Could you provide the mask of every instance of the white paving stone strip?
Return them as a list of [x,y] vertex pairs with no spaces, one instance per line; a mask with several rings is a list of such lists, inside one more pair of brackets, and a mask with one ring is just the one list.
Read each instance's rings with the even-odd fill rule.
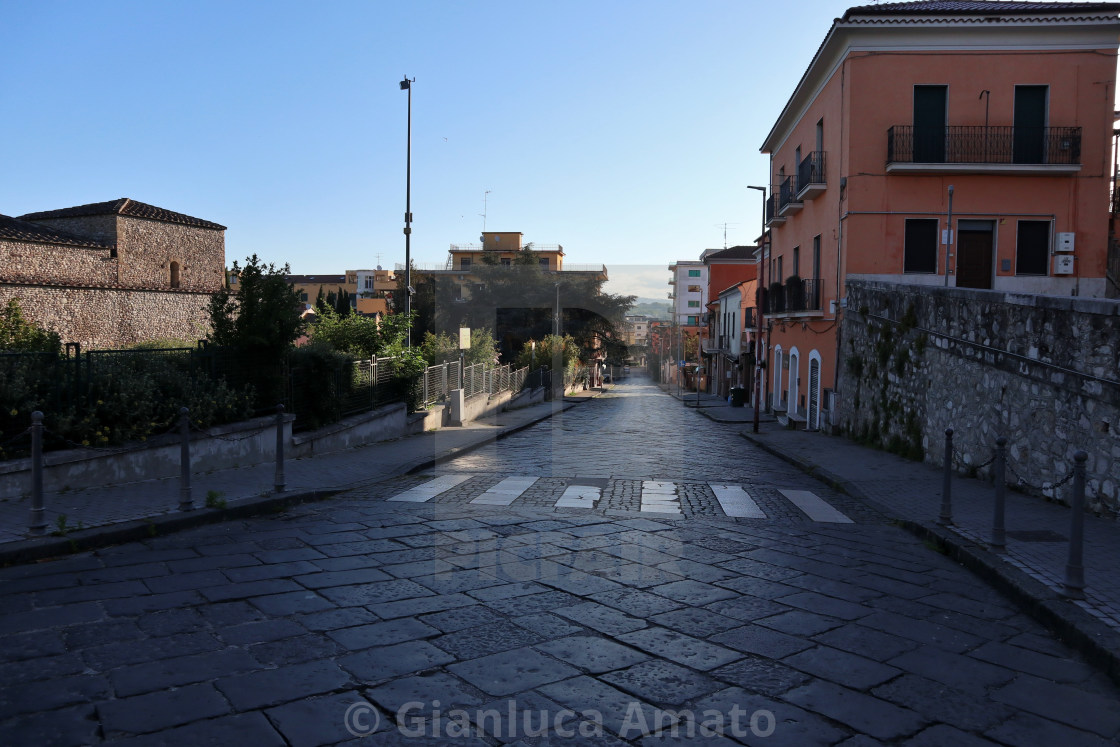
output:
[[711,489],[726,515],[730,517],[766,519],[767,515],[741,486],[735,485],[720,485],[709,483]]
[[540,477],[518,476],[512,476],[502,480],[471,501],[472,504],[507,506],[511,504],[535,483]]
[[808,491],[779,489],[781,493],[814,521],[832,523],[854,523],[851,519],[833,507],[814,493]]
[[676,483],[671,482],[649,481],[643,481],[642,486],[640,510],[646,512],[669,513],[681,514],[681,512]]
[[560,499],[556,502],[555,507],[560,508],[594,508],[596,502],[601,498],[601,488],[590,486],[573,485],[566,488]]
[[426,502],[438,495],[472,478],[474,474],[457,474],[453,475],[443,475],[427,482],[413,487],[406,491],[388,499],[389,501],[412,502]]

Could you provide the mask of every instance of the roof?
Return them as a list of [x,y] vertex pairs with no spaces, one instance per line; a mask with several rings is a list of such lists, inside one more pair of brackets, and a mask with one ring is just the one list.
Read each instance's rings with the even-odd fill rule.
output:
[[752,259],[758,247],[741,245],[713,251],[710,250],[705,252],[703,258],[706,263],[715,260],[738,259]]
[[857,6],[848,9],[841,20],[846,21],[858,16],[907,15],[941,15],[945,14],[962,15],[986,14],[1015,15],[1036,15],[1073,11],[1077,13],[1119,11],[1120,4],[1112,3],[1068,2],[1024,2],[1012,0],[924,0],[917,2],[899,2]]
[[137,201],[127,198],[122,198],[112,201],[95,203],[56,210],[31,213],[21,216],[21,219],[33,221],[48,219],[114,214],[216,230],[226,230],[225,226]]
[[0,239],[23,242],[51,244],[103,249],[112,248],[110,244],[78,236],[57,229],[4,215],[0,215]]

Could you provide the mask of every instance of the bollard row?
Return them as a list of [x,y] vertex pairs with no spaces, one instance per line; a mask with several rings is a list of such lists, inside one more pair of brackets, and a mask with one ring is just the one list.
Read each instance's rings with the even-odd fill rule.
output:
[[[1079,450],[1074,456],[1074,467],[1071,475],[1072,483],[1069,503],[1071,510],[1068,556],[1062,593],[1068,599],[1084,599],[1085,582],[1083,556],[1084,552],[1084,516],[1086,465],[1088,454]],[[1001,437],[996,440],[994,459],[995,498],[990,546],[993,551],[1001,553],[1006,551],[1006,538],[1005,523],[1006,501],[1007,438]],[[953,429],[945,429],[945,447],[943,463],[943,484],[941,505],[937,523],[944,526],[952,525],[952,479]],[[1061,480],[1054,487],[1062,485],[1066,480]]]
[[[32,423],[29,429],[31,438],[31,503],[29,523],[29,534],[34,537],[46,535],[46,525],[43,483],[43,412],[35,411],[31,415]],[[190,414],[188,408],[183,407],[179,410],[180,466],[178,510],[185,512],[195,510],[191,482]],[[279,404],[276,409],[275,422],[275,470],[273,483],[275,492],[280,493],[286,489],[284,454],[284,404]]]

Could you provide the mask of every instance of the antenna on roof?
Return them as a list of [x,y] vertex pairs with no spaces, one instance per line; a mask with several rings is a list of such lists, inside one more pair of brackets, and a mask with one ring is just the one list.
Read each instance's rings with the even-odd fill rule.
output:
[[721,226],[723,230],[724,244],[723,248],[726,249],[728,248],[727,235],[727,230],[728,226],[734,227],[739,225],[739,223],[729,223],[725,222],[721,224],[715,224],[715,227],[720,228]]
[[486,230],[487,206],[487,199],[492,190],[488,189],[484,191],[484,212],[480,214],[483,219],[483,226],[482,230],[484,234]]

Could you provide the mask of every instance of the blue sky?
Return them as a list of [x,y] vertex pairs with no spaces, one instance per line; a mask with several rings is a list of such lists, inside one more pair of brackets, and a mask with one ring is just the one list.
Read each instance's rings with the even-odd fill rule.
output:
[[419,263],[443,263],[449,244],[478,241],[485,190],[489,190],[487,229],[524,232],[526,241],[564,245],[567,263],[606,263],[618,276],[649,280],[612,284],[612,290],[664,297],[668,263],[723,244],[723,222],[731,244],[751,242],[759,233],[760,198],[745,185],[766,183],[767,163],[758,148],[834,18],[852,3],[801,0],[794,4],[747,1],[631,2],[69,2],[0,0],[0,139],[5,146],[0,213],[11,215],[126,197],[226,224],[227,263],[255,252],[298,273],[326,273],[403,262],[406,95],[397,85],[404,74],[416,78],[413,91],[412,258]]

